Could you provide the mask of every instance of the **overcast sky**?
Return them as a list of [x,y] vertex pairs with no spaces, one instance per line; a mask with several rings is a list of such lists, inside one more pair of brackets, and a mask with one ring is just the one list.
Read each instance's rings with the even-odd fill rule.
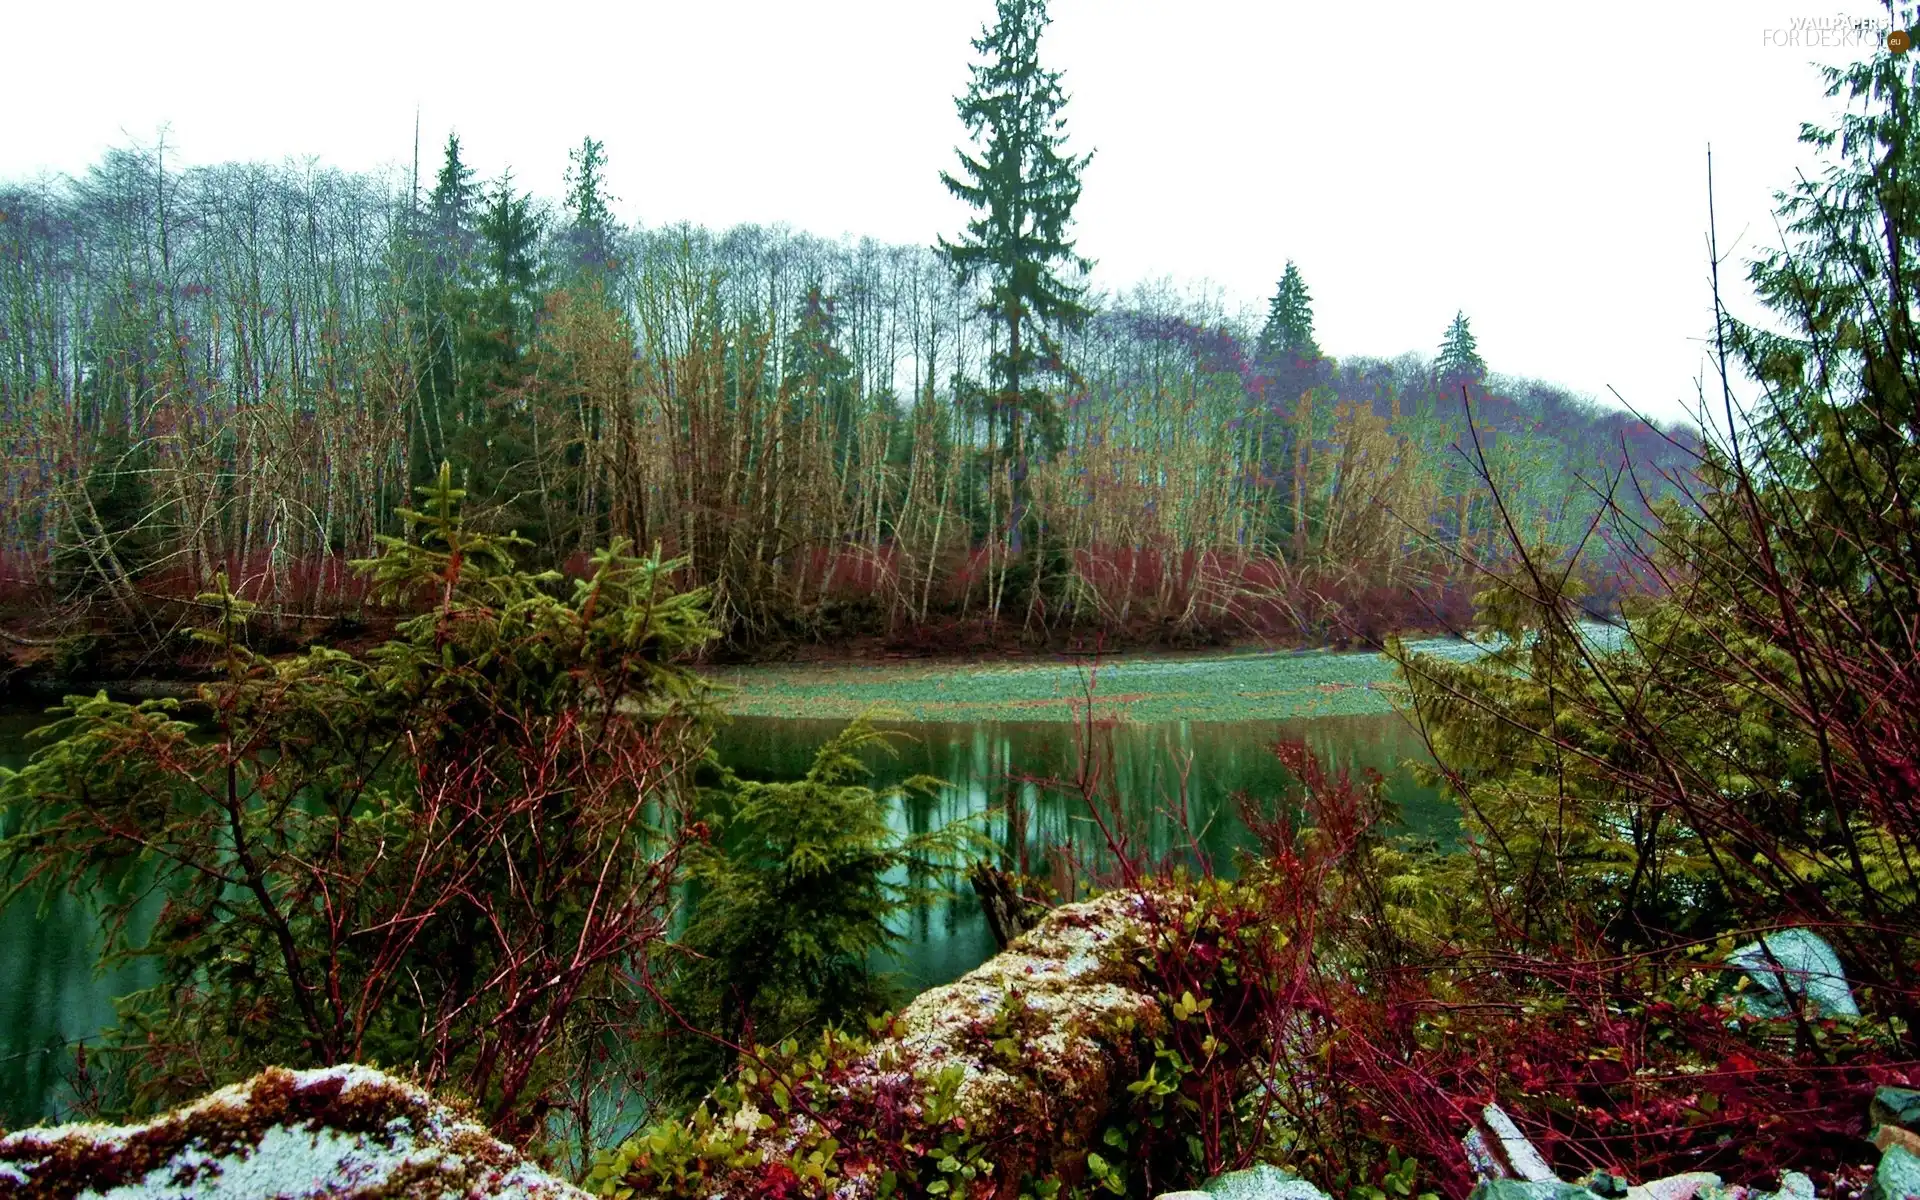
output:
[[[1721,244],[1741,255],[1776,240],[1771,195],[1811,161],[1795,141],[1800,122],[1832,113],[1812,64],[1858,56],[1830,28],[1845,17],[1885,22],[1874,4],[1719,0],[1653,4],[1291,3],[1269,0],[1054,0],[1042,59],[1065,72],[1071,145],[1095,151],[1077,218],[1080,244],[1107,289],[1161,277],[1219,289],[1231,307],[1265,303],[1288,257],[1298,261],[1315,299],[1320,342],[1331,355],[1432,353],[1456,308],[1466,311],[1490,365],[1604,397],[1609,384],[1638,408],[1667,418],[1692,399],[1708,325],[1706,146],[1713,145]],[[958,229],[966,213],[937,182],[963,132],[952,106],[993,0],[713,0],[516,4],[335,0],[325,5],[18,0],[7,15],[0,177],[81,171],[110,145],[152,141],[164,122],[171,153],[187,163],[310,156],[352,170],[409,160],[417,108],[428,167],[453,128],[483,176],[511,165],[524,187],[557,196],[568,149],[587,133],[606,142],[617,214],[644,224],[782,222],[817,233],[922,243]]]

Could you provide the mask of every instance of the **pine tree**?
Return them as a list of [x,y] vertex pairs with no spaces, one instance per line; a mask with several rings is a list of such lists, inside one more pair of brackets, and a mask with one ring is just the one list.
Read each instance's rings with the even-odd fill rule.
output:
[[614,221],[609,206],[614,197],[607,193],[604,178],[606,160],[603,143],[585,136],[579,147],[569,151],[569,167],[564,178],[568,188],[564,205],[572,221],[567,235],[573,268],[583,273],[604,271],[613,264]]
[[532,317],[539,301],[540,267],[537,251],[541,223],[533,208],[531,195],[515,191],[510,170],[495,183],[480,223],[482,261],[485,273],[485,317],[497,330],[506,333],[504,356],[513,360],[531,333]]
[[1322,357],[1314,338],[1313,327],[1312,298],[1295,263],[1289,259],[1269,308],[1268,317],[1258,340],[1257,349],[1259,356],[1270,363],[1284,363],[1289,359],[1310,362]]
[[1305,516],[1307,472],[1311,463],[1316,417],[1323,422],[1328,408],[1326,397],[1315,394],[1328,383],[1331,364],[1324,359],[1313,335],[1312,298],[1295,263],[1289,259],[1269,307],[1269,314],[1256,345],[1256,358],[1266,383],[1266,403],[1252,418],[1260,432],[1262,460],[1292,502],[1274,510],[1287,515],[1290,540],[1297,558],[1304,557],[1308,534]]
[[1462,382],[1480,383],[1484,379],[1488,369],[1477,351],[1477,344],[1463,312],[1457,312],[1444,337],[1435,366],[1436,381],[1440,386],[1449,388]]
[[480,242],[476,262],[478,285],[462,347],[458,398],[464,426],[459,458],[469,471],[468,488],[485,506],[505,506],[504,524],[541,533],[532,514],[539,498],[530,469],[534,451],[527,400],[522,393],[529,373],[526,358],[541,300],[541,272],[537,251],[542,225],[530,195],[516,191],[509,171],[491,186],[478,228]]
[[997,21],[971,44],[983,59],[972,66],[968,91],[955,99],[958,113],[982,151],[978,157],[959,150],[961,176],[941,173],[947,189],[979,211],[956,242],[939,239],[938,248],[963,286],[985,276],[989,293],[981,308],[1002,326],[1005,341],[991,355],[989,367],[999,387],[993,408],[1006,419],[1013,502],[1009,528],[1014,553],[1020,549],[1020,526],[1026,510],[1027,439],[1022,417],[1031,417],[1044,436],[1058,425],[1045,391],[1033,385],[1036,377],[1066,372],[1055,331],[1077,328],[1090,313],[1081,303],[1085,288],[1062,277],[1063,266],[1083,274],[1092,264],[1077,253],[1067,230],[1081,192],[1081,173],[1091,157],[1066,155],[1061,73],[1044,69],[1037,58],[1040,35],[1049,21],[1044,0],[997,0]]
[[[820,746],[805,777],[791,782],[749,782],[721,766],[716,786],[702,791],[699,814],[716,834],[688,856],[689,873],[701,890],[681,944],[694,952],[666,989],[679,1011],[735,1043],[813,1032],[826,1024],[853,1021],[886,1007],[890,989],[870,964],[899,941],[898,919],[934,894],[925,884],[959,859],[971,836],[959,823],[919,834],[898,832],[888,818],[907,797],[930,795],[939,781],[919,774],[886,789],[867,785],[871,769],[860,755],[870,747],[891,748],[886,736],[861,717]],[[728,1056],[709,1039],[667,1039],[662,1056],[668,1088],[698,1096],[725,1070]]]
[[449,132],[442,164],[409,257],[411,277],[408,302],[412,315],[418,402],[409,430],[410,477],[416,486],[425,485],[436,463],[450,454],[451,440],[459,430],[455,399],[460,389],[460,334],[469,319],[472,299],[466,281],[475,245],[474,215],[479,193],[471,169],[463,162],[458,134]]
[[430,227],[443,274],[451,274],[472,250],[474,232],[474,211],[479,198],[479,190],[473,179],[473,170],[462,161],[460,138],[450,131],[445,148],[443,164],[429,200]]
[[852,434],[856,390],[855,363],[840,349],[841,333],[836,297],[824,295],[819,283],[810,284],[799,308],[794,328],[788,337],[783,381],[798,402],[790,407],[795,419],[809,412],[819,413],[831,426],[836,447],[844,448]]

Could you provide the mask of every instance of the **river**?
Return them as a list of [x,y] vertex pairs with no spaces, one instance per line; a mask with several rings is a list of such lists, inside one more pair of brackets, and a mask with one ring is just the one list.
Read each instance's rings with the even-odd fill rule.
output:
[[[1375,654],[1281,654],[1119,662],[1101,668],[1111,699],[1100,711],[1122,718],[1099,733],[1110,744],[1113,779],[1136,828],[1156,854],[1204,855],[1225,872],[1246,838],[1234,797],[1277,797],[1287,779],[1271,749],[1280,739],[1303,740],[1329,764],[1382,772],[1407,830],[1445,842],[1456,832],[1452,807],[1414,780],[1406,764],[1426,757],[1422,742],[1380,689],[1390,672]],[[779,779],[803,775],[818,745],[875,698],[907,701],[879,726],[896,731],[893,753],[869,753],[877,786],[925,773],[945,781],[935,795],[907,799],[894,813],[900,829],[922,830],[996,810],[980,827],[1015,861],[1024,839],[1032,870],[1043,875],[1042,850],[1049,845],[1097,843],[1098,834],[1080,797],[1030,780],[1073,777],[1080,753],[1071,705],[1085,678],[1067,667],[776,668],[721,674],[738,692],[716,742],[722,760],[748,778]],[[63,1114],[69,1097],[64,1075],[69,1047],[114,1022],[113,998],[152,981],[150,965],[98,971],[96,917],[83,902],[64,900],[43,913],[24,901],[0,913],[0,1126],[17,1126]],[[991,936],[972,896],[960,895],[915,909],[904,924],[899,952],[883,964],[903,997],[957,977],[993,953]],[[43,704],[16,704],[0,709],[0,765],[19,766],[27,751],[26,732],[42,721]],[[1006,816],[1015,800],[1021,813],[1016,825]],[[1184,807],[1190,839],[1174,815]],[[1250,719],[1264,708],[1274,719]]]

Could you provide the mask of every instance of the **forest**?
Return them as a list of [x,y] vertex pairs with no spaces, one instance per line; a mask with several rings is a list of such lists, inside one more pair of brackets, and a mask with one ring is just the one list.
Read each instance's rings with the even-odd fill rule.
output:
[[[88,1029],[56,1011],[25,1043],[0,1019],[1,1194],[1036,1200],[1334,1200],[1893,1200],[1920,1195],[1920,150],[1920,57],[1897,25],[1821,76],[1828,113],[1798,135],[1821,165],[1775,194],[1779,246],[1735,254],[1705,197],[1710,378],[1685,429],[1491,369],[1462,310],[1427,353],[1333,360],[1318,347],[1310,282],[1288,261],[1263,312],[1164,283],[1096,294],[1072,227],[1088,157],[1068,140],[1063,77],[1045,65],[1046,0],[996,0],[955,109],[968,137],[938,181],[974,215],[924,248],[775,229],[627,228],[613,218],[604,144],[583,136],[555,201],[470,170],[459,134],[404,171],[359,176],[312,165],[178,166],[162,144],[113,151],[80,176],[0,188],[6,686],[38,700],[0,756],[0,1015],[80,1008],[57,954],[84,957],[112,1012]],[[834,658],[934,715],[876,706],[826,731],[766,661]],[[1003,690],[1020,656],[1063,668],[987,718],[949,721],[962,680]],[[1228,718],[1127,706],[1181,674],[1233,695]],[[946,960],[911,984],[890,967],[945,935]],[[806,746],[805,763],[756,752],[753,738]]]
[[[480,524],[529,538],[530,563],[565,567],[611,536],[687,558],[687,583],[711,588],[724,651],[765,657],[860,634],[909,649],[954,642],[1057,644],[1099,633],[1111,644],[1202,644],[1248,637],[1314,644],[1459,623],[1473,567],[1499,540],[1480,475],[1504,487],[1531,543],[1572,545],[1610,497],[1659,498],[1686,462],[1690,439],[1543,383],[1489,373],[1464,315],[1447,328],[1437,355],[1331,361],[1315,345],[1311,293],[1290,263],[1260,323],[1164,283],[1093,299],[1060,335],[1046,388],[1013,403],[996,371],[1007,333],[937,248],[828,240],[778,227],[626,229],[610,216],[603,144],[583,138],[558,203],[534,198],[510,177],[476,182],[454,135],[429,166],[397,178],[349,175],[310,164],[173,167],[163,145],[114,151],[82,177],[0,187],[0,421],[6,453],[0,551],[8,594],[54,632],[108,633],[148,656],[179,618],[164,602],[204,592],[223,571],[241,595],[291,614],[358,613],[361,599],[346,564],[400,528],[397,510],[449,460]],[[1631,584],[1603,554],[1583,559],[1603,600]]]

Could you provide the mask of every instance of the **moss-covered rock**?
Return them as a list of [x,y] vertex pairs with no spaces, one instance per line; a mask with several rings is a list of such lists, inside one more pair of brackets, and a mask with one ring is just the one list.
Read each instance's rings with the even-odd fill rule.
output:
[[680,1200],[764,1195],[861,1198],[936,1193],[949,1197],[1016,1197],[1025,1178],[1081,1178],[1090,1141],[1127,1097],[1126,1084],[1141,1074],[1140,1049],[1166,1028],[1166,1018],[1141,977],[1137,897],[1119,894],[1058,909],[988,962],[960,980],[921,994],[870,1043],[831,1036],[818,1051],[770,1051],[681,1125],[656,1127],[602,1157],[587,1181],[590,1191]]
[[130,1125],[78,1124],[23,1130],[0,1137],[0,1195],[52,1200],[98,1196],[115,1200],[262,1200],[282,1196],[361,1200],[409,1197],[520,1200],[573,1200],[586,1194],[538,1169],[475,1122],[434,1101],[424,1090],[367,1067],[342,1066],[308,1071],[272,1069],[146,1122]]
[[901,1012],[896,1039],[882,1048],[924,1081],[955,1065],[963,1072],[956,1095],[962,1116],[984,1137],[1009,1124],[1026,1123],[1063,1137],[1069,1145],[1082,1146],[1109,1110],[1113,1090],[1137,1076],[1139,1064],[1132,1060],[1136,1034],[1157,1032],[1165,1023],[1157,1002],[1145,989],[1131,951],[1139,945],[1129,895],[1117,895],[1059,909],[1001,953],[958,981],[925,992]]

